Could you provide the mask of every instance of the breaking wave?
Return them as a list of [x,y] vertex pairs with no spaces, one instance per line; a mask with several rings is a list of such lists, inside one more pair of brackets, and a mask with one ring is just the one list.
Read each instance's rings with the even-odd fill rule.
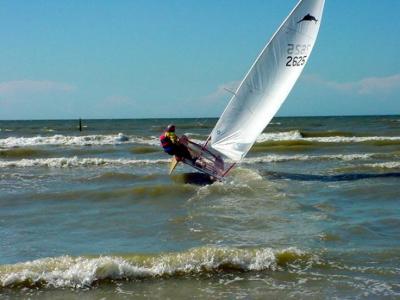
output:
[[[118,159],[98,158],[94,157],[90,158],[80,158],[76,156],[72,157],[46,158],[11,160],[0,161],[0,168],[12,168],[39,167],[62,168],[66,168],[92,166],[120,166],[139,165],[162,164],[169,163],[170,159],[169,158],[159,159]],[[363,154],[341,154],[319,155],[308,155],[304,154],[294,155],[277,155],[273,154],[265,156],[250,157],[246,158],[241,162],[244,164],[254,164],[293,161],[302,161],[335,160],[349,161],[374,159],[393,158],[393,153],[365,153]],[[396,162],[389,162],[387,163],[366,164],[365,166],[387,168],[398,168],[400,163]]]
[[130,280],[146,278],[158,278],[207,274],[219,272],[246,271],[260,271],[267,270],[278,271],[290,265],[312,265],[319,258],[294,248],[289,248],[281,250],[274,250],[270,248],[249,249],[202,247],[190,249],[186,252],[155,255],[135,255],[88,257],[75,257],[65,256],[53,258],[47,258],[11,265],[0,266],[0,288],[22,288],[26,287],[59,288],[83,288],[92,286],[99,282],[107,280]]
[[120,133],[116,135],[97,135],[75,136],[58,135],[48,136],[22,137],[11,137],[0,139],[0,147],[6,148],[19,147],[33,146],[48,145],[76,145],[80,146],[103,145],[128,144],[133,143],[151,145],[159,145],[158,137],[151,137],[127,136]]
[[400,169],[400,162],[396,161],[394,162],[389,162],[379,163],[365,164],[364,166],[366,167],[382,169]]
[[[355,168],[365,170],[372,169],[379,170],[383,170],[400,169],[400,162],[396,161],[389,161],[387,162],[381,162],[373,163],[363,164],[356,166],[350,166],[346,168],[349,169],[353,169]],[[347,167],[342,168],[343,169]]]
[[345,131],[340,131],[331,130],[327,131],[301,131],[301,134],[303,138],[314,137],[349,137],[354,136],[354,133]]
[[[396,161],[390,161],[386,162],[380,162],[374,163],[360,164],[351,166],[347,166],[336,168],[335,167],[335,171],[340,172],[358,172],[373,171],[380,172],[377,174],[379,174],[383,171],[389,171],[392,173],[385,173],[388,177],[392,177],[394,176],[398,177],[400,173],[398,173],[400,169],[400,162]],[[393,173],[391,172],[395,172],[397,173]]]
[[[39,167],[62,168],[66,168],[92,166],[113,166],[138,165],[161,164],[169,163],[170,159],[169,158],[161,159],[123,159],[91,158],[79,158],[76,156],[72,157],[46,158],[12,160],[0,161],[0,168],[12,168]],[[362,160],[367,160],[373,158],[383,158],[392,154],[386,154],[372,153],[370,154],[355,154],[319,155],[273,155],[245,158],[242,163],[247,164],[253,164],[279,162],[292,161],[330,160],[341,160],[345,161]],[[388,166],[390,168],[390,162]]]
[[24,159],[13,161],[0,161],[0,168],[21,167],[40,167],[63,168],[74,167],[97,166],[115,166],[134,165],[143,164],[141,165],[152,164],[157,164],[168,163],[170,159],[153,159],[155,160],[147,159],[138,160],[122,159],[115,159],[93,158],[82,158],[74,157],[70,158],[62,157],[60,158]]
[[[47,145],[76,145],[81,146],[104,145],[131,144],[138,144],[152,146],[159,146],[159,142],[157,136],[145,136],[125,135],[121,133],[114,135],[97,135],[75,136],[60,135],[25,137],[11,137],[0,139],[0,148],[6,148],[23,147]],[[304,132],[297,130],[292,131],[268,133],[263,133],[257,138],[256,145],[267,145],[279,143],[285,144],[301,144],[324,143],[370,143],[380,145],[400,144],[400,137],[396,136],[349,136],[351,133],[331,132],[320,133]],[[195,136],[193,142],[202,143],[203,136]]]
[[294,140],[298,140],[303,138],[300,131],[296,130],[292,131],[285,132],[269,133],[262,133],[257,139],[257,143],[262,143],[268,141],[279,141]]
[[270,155],[266,156],[245,158],[242,162],[247,164],[266,163],[277,162],[292,161],[297,161],[320,160],[341,160],[345,161],[360,160],[365,160],[377,157],[383,156],[383,154],[342,154],[336,154],[331,155]]
[[271,133],[262,133],[257,139],[257,143],[273,142],[282,141],[301,141],[323,143],[351,143],[386,142],[389,144],[396,144],[400,143],[400,136],[349,136],[349,133],[336,133],[337,135],[330,135],[335,133],[327,132],[324,134],[320,133],[312,134],[311,132],[307,133],[303,133],[298,130],[292,130],[294,131]]

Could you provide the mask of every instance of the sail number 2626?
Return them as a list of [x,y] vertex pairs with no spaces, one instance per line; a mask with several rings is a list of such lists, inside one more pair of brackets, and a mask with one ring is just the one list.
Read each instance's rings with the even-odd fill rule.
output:
[[291,67],[303,66],[304,65],[306,61],[307,55],[311,46],[310,44],[288,44],[287,52],[288,56],[287,57],[286,66]]

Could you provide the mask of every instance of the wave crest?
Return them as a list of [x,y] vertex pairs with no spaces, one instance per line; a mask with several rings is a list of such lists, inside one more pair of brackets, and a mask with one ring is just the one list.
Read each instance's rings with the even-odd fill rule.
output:
[[320,132],[313,134],[311,132],[307,132],[303,133],[298,130],[294,130],[292,131],[283,132],[267,133],[263,133],[257,138],[256,142],[259,144],[264,144],[268,145],[272,142],[291,142],[295,141],[299,142],[318,143],[371,143],[381,145],[389,144],[388,145],[400,143],[400,136],[350,136],[350,133],[342,132],[328,132],[330,131],[324,133]]
[[272,155],[246,158],[242,161],[247,164],[268,163],[274,162],[297,161],[321,160],[341,160],[345,161],[360,160],[365,160],[381,155],[372,153],[368,154],[367,153],[363,154],[343,154],[321,155]]
[[75,257],[65,256],[54,258],[46,258],[19,264],[0,266],[0,280],[2,288],[30,287],[81,288],[91,286],[95,283],[104,280],[151,278],[188,275],[198,275],[206,273],[237,271],[258,271],[269,270],[276,271],[286,266],[297,262],[304,263],[313,263],[316,258],[295,248],[289,248],[281,250],[274,250],[270,248],[248,249],[203,247],[191,249],[186,252],[146,256],[140,255],[87,257]]
[[400,162],[396,161],[391,161],[393,162],[374,163],[370,164],[366,164],[365,167],[375,168],[380,169],[396,169],[400,168]]
[[143,159],[139,160],[125,159],[115,159],[93,158],[79,158],[75,156],[70,158],[64,157],[59,158],[35,159],[24,159],[12,161],[0,161],[0,168],[7,168],[14,167],[18,168],[33,167],[65,168],[75,167],[98,166],[116,166],[145,164],[158,164],[167,163],[170,161],[167,159]]
[[116,135],[97,135],[75,136],[58,135],[48,136],[22,137],[11,137],[0,139],[0,147],[6,148],[21,147],[31,146],[52,145],[76,145],[81,146],[104,145],[110,145],[132,143],[151,145],[158,146],[159,144],[158,138],[150,136],[151,137],[127,136],[120,133]]
[[263,133],[257,138],[256,142],[258,143],[262,143],[268,141],[279,141],[296,140],[304,138],[299,130],[294,130],[292,131],[285,132],[267,133]]
[[[157,136],[138,136],[132,135],[130,136],[121,133],[114,135],[97,135],[75,136],[62,135],[23,137],[11,137],[0,139],[0,148],[10,148],[49,145],[75,145],[82,146],[128,144],[136,144],[152,146],[159,146],[159,142]],[[263,133],[256,139],[256,145],[261,146],[268,146],[282,143],[285,145],[309,145],[315,143],[370,143],[378,145],[395,145],[400,143],[400,136],[350,136],[350,133],[342,132],[318,132],[314,133],[308,132],[303,133],[298,130],[291,131],[281,132]],[[204,141],[197,139],[203,136],[195,136],[194,142],[202,144]]]

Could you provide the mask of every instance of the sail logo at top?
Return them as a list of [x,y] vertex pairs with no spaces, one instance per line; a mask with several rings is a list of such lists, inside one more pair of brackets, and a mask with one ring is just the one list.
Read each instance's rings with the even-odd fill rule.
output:
[[296,23],[300,23],[304,21],[314,21],[316,23],[319,21],[313,16],[309,14],[308,14],[305,16],[299,21]]

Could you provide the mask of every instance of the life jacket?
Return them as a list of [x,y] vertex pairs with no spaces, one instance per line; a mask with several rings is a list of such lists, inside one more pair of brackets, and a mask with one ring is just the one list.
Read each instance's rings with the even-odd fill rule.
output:
[[174,149],[174,145],[171,140],[166,134],[166,132],[165,132],[159,137],[161,145],[166,153],[173,155],[172,154],[174,153],[172,153]]

